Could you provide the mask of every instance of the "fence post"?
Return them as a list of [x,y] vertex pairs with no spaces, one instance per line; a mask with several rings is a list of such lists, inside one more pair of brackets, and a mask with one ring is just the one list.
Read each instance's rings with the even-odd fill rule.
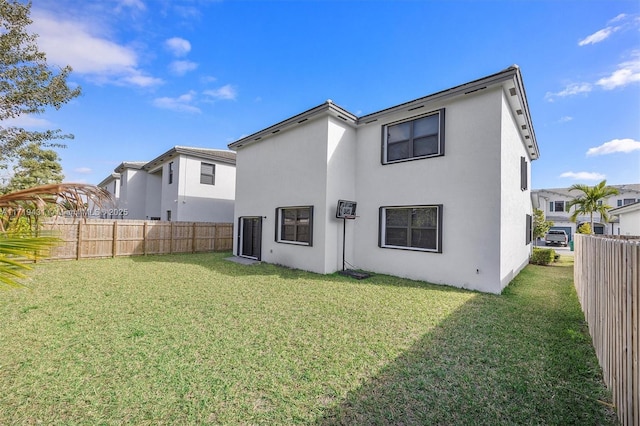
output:
[[147,256],[147,246],[146,241],[147,243],[147,222],[145,221],[143,225],[143,239],[142,243],[143,247],[143,255]]
[[173,230],[174,232],[173,222],[170,222],[170,239],[169,254],[172,254],[173,252]]
[[79,260],[81,257],[81,239],[82,231],[81,227],[82,223],[81,221],[78,221],[77,230],[77,239],[76,256],[76,260]]
[[192,253],[195,253],[196,251],[196,222],[193,222],[192,229]]
[[114,220],[113,226],[112,245],[112,257],[115,258],[117,254],[117,240],[118,224],[116,220]]

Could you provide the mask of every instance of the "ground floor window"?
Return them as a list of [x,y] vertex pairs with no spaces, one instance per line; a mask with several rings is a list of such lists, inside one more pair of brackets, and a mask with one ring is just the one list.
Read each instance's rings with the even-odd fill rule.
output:
[[396,248],[423,251],[442,252],[442,205],[420,205],[416,206],[380,207],[380,223],[379,246],[385,248]]
[[281,207],[276,209],[277,224],[276,237],[276,242],[288,243],[312,246],[313,214],[313,206],[303,206],[301,207]]

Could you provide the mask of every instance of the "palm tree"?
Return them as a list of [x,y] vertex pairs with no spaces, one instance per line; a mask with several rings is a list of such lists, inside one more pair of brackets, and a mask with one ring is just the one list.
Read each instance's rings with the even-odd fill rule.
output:
[[592,187],[582,184],[575,184],[570,187],[568,191],[578,190],[584,192],[582,195],[568,202],[568,208],[576,207],[570,217],[571,222],[576,222],[578,215],[589,215],[592,232],[594,228],[593,217],[593,213],[599,213],[603,221],[608,222],[609,218],[608,211],[612,206],[605,204],[602,200],[619,193],[618,189],[606,185],[606,180],[604,180]]
[[[15,279],[26,277],[22,271],[32,269],[31,265],[32,261],[44,256],[50,248],[60,241],[52,235],[38,235],[37,220],[40,215],[52,215],[59,214],[66,210],[84,211],[89,200],[97,206],[101,206],[104,202],[112,200],[110,194],[106,191],[93,185],[69,183],[59,183],[38,186],[28,189],[0,195],[0,283],[10,286],[21,286]],[[17,226],[21,218],[26,218],[30,221],[28,226]]]

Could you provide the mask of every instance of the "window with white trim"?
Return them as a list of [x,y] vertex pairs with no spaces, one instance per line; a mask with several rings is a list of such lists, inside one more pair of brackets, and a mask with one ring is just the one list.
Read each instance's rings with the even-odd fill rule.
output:
[[383,164],[440,156],[444,155],[444,109],[409,120],[388,124],[383,127],[383,138],[382,161]]
[[617,205],[618,207],[633,204],[637,201],[636,200],[632,198],[628,199],[619,200],[617,201]]
[[168,167],[168,184],[172,184],[173,182],[173,171],[174,173],[173,164],[174,164],[173,162],[169,162]]
[[552,212],[564,212],[565,210],[565,201],[551,201],[549,205],[549,211]]
[[282,207],[276,209],[277,223],[276,221],[276,242],[312,246],[313,214],[313,206],[302,206],[300,207]]
[[406,206],[380,207],[380,217],[379,246],[383,248],[393,248],[442,253],[442,205],[423,205],[421,206]]
[[201,162],[200,180],[200,184],[215,185],[215,165],[213,164]]

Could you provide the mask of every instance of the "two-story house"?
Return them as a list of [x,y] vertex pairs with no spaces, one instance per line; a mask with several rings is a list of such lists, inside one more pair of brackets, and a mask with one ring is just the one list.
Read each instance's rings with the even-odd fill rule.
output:
[[114,210],[108,210],[113,207],[118,205],[120,196],[120,174],[114,172],[97,184],[97,186],[103,189],[109,193],[113,202],[107,208],[102,211],[92,212],[92,216],[103,218],[114,218],[119,217]]
[[[583,223],[589,223],[591,218],[587,215],[581,215],[577,217],[575,222],[570,222],[570,216],[574,210],[570,208],[568,203],[578,197],[584,194],[580,191],[571,191],[567,188],[557,188],[533,190],[531,194],[534,208],[539,209],[543,211],[546,219],[554,222],[552,229],[564,230],[571,239],[579,226]],[[614,208],[626,206],[640,201],[640,184],[627,184],[623,185],[608,185],[619,190],[619,194],[603,200],[601,202]],[[619,219],[614,215],[609,222],[606,222],[595,212],[593,232],[596,234],[613,235],[620,235]]]
[[233,222],[236,171],[234,151],[176,146],[145,164],[143,168],[147,175],[146,217],[151,218],[159,218],[163,220],[190,221]]
[[98,186],[107,190],[114,196],[115,204],[110,208],[103,209],[102,217],[109,218],[184,221],[232,222],[235,191],[235,152],[224,150],[175,146],[152,160],[143,162],[123,162],[115,169],[115,173],[103,180]]
[[[237,255],[325,274],[341,270],[345,263],[364,270],[495,293],[499,293],[528,262],[531,246],[530,162],[539,156],[520,70],[514,66],[495,74],[387,109],[359,117],[330,101],[234,142],[228,146],[237,152],[237,171],[235,212],[236,236],[234,251]],[[355,220],[339,219],[336,212],[339,199],[356,202]]]

